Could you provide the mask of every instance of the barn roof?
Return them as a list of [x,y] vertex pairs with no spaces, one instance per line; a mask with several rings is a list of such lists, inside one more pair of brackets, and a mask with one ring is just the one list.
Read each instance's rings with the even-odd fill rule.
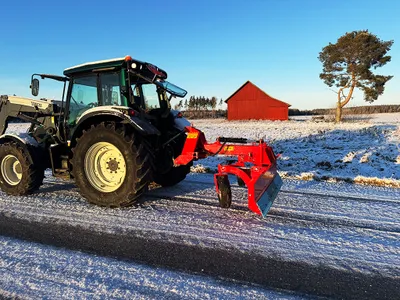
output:
[[277,99],[273,97],[272,97],[268,94],[255,85],[250,81],[248,80],[240,87],[230,96],[225,100],[225,102],[226,104],[229,100],[230,99],[248,84],[250,84],[259,90],[272,99],[276,101],[278,101],[282,103],[287,105],[289,108],[291,105],[283,101]]

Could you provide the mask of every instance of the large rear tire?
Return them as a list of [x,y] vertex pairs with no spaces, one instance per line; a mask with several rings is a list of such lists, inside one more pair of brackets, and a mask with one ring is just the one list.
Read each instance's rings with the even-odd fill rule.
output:
[[133,132],[128,132],[126,126],[112,122],[104,123],[96,125],[92,125],[90,129],[83,132],[82,136],[77,140],[77,145],[73,148],[72,167],[72,172],[78,187],[82,196],[86,198],[89,202],[100,206],[111,207],[122,207],[129,206],[136,202],[141,195],[147,190],[151,177],[150,157],[140,140]]
[[[176,167],[172,166],[170,168],[167,172],[161,173],[155,170],[153,175],[154,179],[154,182],[164,187],[174,186],[185,179],[187,174],[190,173],[190,168],[193,164],[192,162],[187,165],[177,166]],[[182,135],[173,141],[171,146],[173,154],[173,158],[178,157],[181,153],[185,143],[186,139],[186,135]],[[171,159],[172,161],[172,156]]]
[[42,185],[44,177],[44,168],[37,164],[34,160],[32,154],[29,150],[23,148],[15,142],[11,142],[0,145],[0,186],[1,190],[10,195],[26,195],[31,193],[36,190]]
[[154,174],[154,182],[164,187],[174,186],[185,179],[187,174],[190,173],[190,165],[186,165],[182,166],[172,167],[167,173],[163,174]]

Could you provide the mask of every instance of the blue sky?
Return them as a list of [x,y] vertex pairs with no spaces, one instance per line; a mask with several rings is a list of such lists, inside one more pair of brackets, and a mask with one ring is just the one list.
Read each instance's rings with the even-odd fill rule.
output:
[[[186,89],[189,95],[227,98],[248,79],[272,96],[291,104],[293,108],[306,109],[335,107],[336,96],[319,78],[322,67],[318,59],[319,52],[330,42],[334,43],[344,33],[355,30],[367,29],[383,40],[395,40],[390,53],[392,61],[377,72],[395,77],[387,84],[385,94],[374,104],[400,104],[400,1],[339,0],[335,1],[300,0],[258,0],[238,1],[234,0],[170,1],[82,1],[7,1],[1,1],[0,9],[2,13],[0,31],[0,94],[15,94],[31,98],[29,87],[31,73],[44,73],[61,74],[65,68],[86,62],[130,55],[138,59],[154,63],[168,72],[170,81]],[[41,85],[40,97],[61,98],[61,85],[44,81]],[[366,105],[361,93],[356,93],[351,105]]]

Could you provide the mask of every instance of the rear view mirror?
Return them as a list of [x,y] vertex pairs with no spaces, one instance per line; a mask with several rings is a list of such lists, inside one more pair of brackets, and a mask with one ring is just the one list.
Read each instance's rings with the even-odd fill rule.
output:
[[37,78],[33,78],[35,79],[32,79],[31,86],[30,85],[32,95],[35,96],[37,96],[39,93],[39,80]]

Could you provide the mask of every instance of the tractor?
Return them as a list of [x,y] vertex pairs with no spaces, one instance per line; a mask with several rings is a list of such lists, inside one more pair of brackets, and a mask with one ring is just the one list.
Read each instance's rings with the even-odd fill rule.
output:
[[[63,83],[62,100],[34,99],[5,95],[0,97],[0,187],[3,192],[12,195],[24,195],[32,193],[42,185],[46,169],[51,169],[53,176],[65,179],[73,179],[83,197],[93,204],[110,208],[130,206],[139,200],[142,194],[146,192],[150,183],[154,182],[162,186],[173,186],[185,179],[194,161],[212,155],[237,156],[238,162],[219,166],[215,181],[220,207],[230,207],[232,198],[228,173],[236,175],[249,189],[249,208],[258,214],[265,216],[272,204],[282,184],[276,169],[276,154],[263,140],[250,142],[240,138],[219,138],[213,143],[207,143],[203,133],[191,125],[180,112],[172,109],[170,102],[173,97],[186,97],[187,91],[167,81],[167,72],[152,64],[127,57],[86,63],[65,69],[62,76],[45,74],[32,74],[30,87],[32,95],[37,97],[39,93],[40,79],[51,79]],[[15,118],[31,123],[26,133],[14,134],[6,133],[8,123]]]

